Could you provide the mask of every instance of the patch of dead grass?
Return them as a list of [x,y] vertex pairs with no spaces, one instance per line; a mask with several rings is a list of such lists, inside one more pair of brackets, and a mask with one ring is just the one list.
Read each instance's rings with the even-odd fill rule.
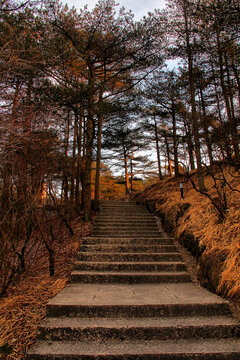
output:
[[[221,279],[217,291],[218,293],[229,297],[240,297],[240,193],[232,190],[226,185],[226,193],[228,206],[225,219],[220,221],[216,210],[210,200],[193,189],[191,183],[181,179],[184,184],[184,200],[180,200],[179,179],[170,178],[159,182],[153,186],[146,189],[142,193],[138,195],[138,198],[144,200],[156,200],[156,210],[160,210],[171,222],[175,229],[175,235],[178,239],[185,231],[192,234],[198,240],[200,245],[205,249],[202,256],[204,261],[204,256],[212,254],[224,254],[225,260],[221,269],[219,269]],[[240,179],[235,172],[233,177],[226,167],[224,174],[227,180],[232,187],[240,192]],[[217,192],[214,186],[214,182],[211,176],[205,176],[205,185],[212,197],[217,197]],[[177,215],[184,203],[190,204],[188,208],[180,219],[177,219]],[[215,176],[220,178],[221,174],[216,167],[215,172]],[[192,175],[196,184],[197,182],[196,175]]]

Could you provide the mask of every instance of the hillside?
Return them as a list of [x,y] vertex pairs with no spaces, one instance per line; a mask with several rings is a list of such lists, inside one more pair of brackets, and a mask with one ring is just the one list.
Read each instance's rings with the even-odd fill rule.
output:
[[[224,166],[224,167],[216,165],[207,171],[204,177],[205,181],[205,185],[208,190],[205,194],[201,194],[194,189],[190,177],[195,185],[197,181],[194,171],[189,174],[189,178],[183,176],[177,179],[171,177],[161,181],[147,188],[142,192],[137,193],[134,197],[137,202],[146,204],[150,211],[154,212],[161,217],[166,230],[173,233],[176,239],[189,251],[198,259],[198,275],[201,285],[223,296],[234,298],[239,298],[240,294],[240,234],[239,230],[240,210],[240,190],[239,177],[230,167]],[[179,182],[183,182],[184,192],[184,199],[181,199]]]

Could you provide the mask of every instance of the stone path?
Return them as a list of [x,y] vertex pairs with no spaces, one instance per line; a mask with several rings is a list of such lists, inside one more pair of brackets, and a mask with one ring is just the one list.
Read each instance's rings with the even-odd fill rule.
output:
[[191,282],[183,262],[171,238],[167,238],[158,229],[153,216],[142,207],[132,203],[105,201],[102,205],[102,210],[95,223],[92,236],[84,239],[84,244],[80,249],[78,261],[70,284],[47,304],[47,316],[39,328],[37,343],[29,350],[28,359],[84,359],[169,360],[197,360],[240,360],[240,325],[231,317],[228,302]]

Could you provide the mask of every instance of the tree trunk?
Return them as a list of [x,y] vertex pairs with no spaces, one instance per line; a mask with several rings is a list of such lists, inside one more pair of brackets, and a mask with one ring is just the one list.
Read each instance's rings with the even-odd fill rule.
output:
[[130,161],[130,173],[131,171],[130,178],[130,192],[132,195],[133,189],[133,164],[132,159],[133,161],[133,156],[131,156]]
[[86,129],[87,119],[85,115],[83,117],[83,140],[82,157],[82,163],[81,180],[82,187],[81,200],[81,205],[82,211],[84,208],[84,203],[85,185],[85,178],[86,160],[86,137],[87,139],[86,132],[87,132]]
[[186,135],[186,140],[188,148],[189,159],[191,170],[194,170],[195,168],[194,156],[193,149],[192,137],[190,125],[187,120],[187,118],[185,115],[183,118],[184,122],[184,126]]
[[[102,135],[103,117],[102,110],[100,109],[98,113],[98,125],[97,144],[97,152],[96,167],[95,186],[95,192],[94,205],[94,209],[95,211],[99,209],[100,187],[100,180],[101,160],[101,151],[102,139]],[[100,107],[101,109],[102,96],[102,92],[100,92],[99,101]]]
[[174,155],[174,161],[175,173],[175,177],[177,177],[179,176],[178,159],[178,144],[176,130],[176,120],[175,103],[173,97],[172,99],[172,111],[173,129],[173,137]]
[[76,208],[78,208],[80,201],[80,180],[82,169],[82,159],[81,155],[82,147],[82,135],[83,117],[83,112],[81,107],[80,111],[80,115],[77,134],[77,146],[78,150],[77,163],[76,182],[75,191],[75,204]]
[[65,140],[65,162],[63,172],[63,186],[64,196],[64,200],[65,206],[68,202],[68,153],[69,141],[70,123],[70,113],[68,113],[67,122],[67,126]]
[[[10,203],[10,198],[11,178],[10,180],[11,174],[10,176],[11,170],[11,163],[9,150],[5,159],[5,164],[3,160],[2,164],[2,171],[3,187],[1,193],[1,208],[6,210],[9,209]],[[10,130],[13,130],[15,130],[14,129],[17,122],[16,116],[17,118],[17,105],[19,96],[20,82],[19,78],[17,75],[16,84],[16,88],[14,94],[12,109],[11,118]],[[9,134],[8,147],[9,149],[12,145],[14,137],[13,138],[13,133],[10,131]]]
[[239,167],[240,161],[239,147],[238,140],[238,134],[236,126],[235,120],[232,116],[230,104],[228,94],[227,88],[225,84],[224,74],[223,57],[223,53],[220,41],[220,33],[218,28],[217,31],[217,46],[219,63],[220,77],[221,84],[222,90],[223,95],[226,107],[229,125],[230,133],[232,140],[235,158],[238,165]]
[[129,194],[129,178],[128,171],[127,156],[125,148],[124,150],[124,160],[125,176],[125,184],[126,194]]
[[168,141],[167,136],[165,133],[165,137],[166,151],[168,163],[168,168],[170,175],[171,177],[172,175],[172,168],[170,156],[169,144]]
[[237,82],[238,96],[239,106],[240,108],[240,80],[237,68],[235,65],[234,59],[232,58],[231,64],[233,72]]
[[217,103],[218,112],[219,120],[220,120],[222,124],[223,122],[222,115],[221,111],[220,102],[217,86],[216,76],[213,63],[212,60],[210,60],[212,73],[214,85],[215,90],[215,94]]
[[161,181],[163,177],[162,176],[161,162],[160,155],[159,143],[158,134],[157,125],[156,116],[154,113],[154,124],[155,136],[156,150],[157,154],[158,168],[158,172],[159,178]]
[[195,94],[194,74],[193,70],[192,47],[191,49],[190,38],[188,21],[187,6],[187,0],[183,0],[183,6],[185,23],[186,41],[186,46],[188,61],[188,72],[190,88],[190,94],[192,114],[193,132],[195,145],[195,149],[197,165],[197,174],[199,189],[203,192],[205,189],[202,171],[201,156],[201,152],[199,134],[199,129],[196,109]]
[[212,146],[209,135],[208,127],[206,121],[207,123],[207,117],[205,103],[203,92],[202,88],[200,86],[200,94],[202,107],[203,115],[203,125],[205,137],[207,147],[208,151],[208,155],[210,164],[211,166],[213,163]]
[[85,222],[89,221],[91,212],[91,185],[92,163],[92,156],[93,150],[94,132],[95,128],[94,119],[94,71],[93,66],[89,63],[89,72],[90,76],[88,84],[88,110],[87,121],[86,144],[86,155],[85,176],[85,180],[84,203],[84,220]]
[[231,79],[230,72],[228,64],[228,60],[227,58],[226,51],[224,54],[226,70],[227,74],[228,91],[229,97],[230,105],[232,117],[232,118],[235,123],[235,113],[234,102],[232,90]]
[[76,148],[77,142],[78,124],[78,114],[76,113],[75,112],[74,127],[73,145],[72,152],[72,160],[71,179],[71,183],[70,198],[71,206],[72,206],[74,202],[75,188],[76,169]]
[[16,185],[17,187],[18,195],[22,208],[25,208],[25,204],[28,200],[27,199],[30,194],[28,190],[29,177],[28,164],[28,159],[30,144],[30,137],[32,122],[32,106],[31,102],[32,90],[33,81],[31,77],[27,84],[27,90],[24,109],[22,129],[23,133],[23,143],[21,151],[17,158],[19,158],[18,163],[18,180]]

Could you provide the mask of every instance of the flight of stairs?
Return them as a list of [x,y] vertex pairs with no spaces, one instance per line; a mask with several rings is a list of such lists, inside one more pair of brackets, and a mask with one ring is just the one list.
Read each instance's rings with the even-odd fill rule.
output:
[[147,212],[144,207],[128,202],[104,201],[102,205],[102,209],[94,225],[92,236],[84,239],[70,284],[47,304],[47,316],[39,328],[37,341],[28,353],[28,359],[83,359],[167,360],[201,360],[240,360],[240,326],[230,315],[228,302],[192,283],[179,253],[171,238],[166,237],[157,227],[154,217]]

